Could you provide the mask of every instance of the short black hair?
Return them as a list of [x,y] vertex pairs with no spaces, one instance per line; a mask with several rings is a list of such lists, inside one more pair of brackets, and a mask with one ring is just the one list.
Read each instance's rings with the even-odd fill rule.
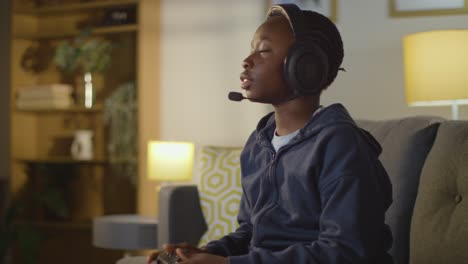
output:
[[[308,10],[301,10],[303,15],[303,27],[311,38],[312,37],[319,47],[323,50],[327,57],[329,62],[328,77],[324,90],[335,80],[335,79],[339,70],[343,60],[344,54],[343,42],[339,31],[334,22],[327,17],[317,12]],[[273,9],[273,12],[269,13],[267,17],[284,16],[284,14]]]

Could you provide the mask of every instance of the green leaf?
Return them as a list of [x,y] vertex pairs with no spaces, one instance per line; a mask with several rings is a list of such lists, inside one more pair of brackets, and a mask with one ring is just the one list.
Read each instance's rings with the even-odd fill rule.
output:
[[18,214],[18,210],[19,211],[21,206],[16,202],[12,202],[14,203],[11,203],[6,212],[3,220],[0,224],[6,228],[7,228],[11,225]]
[[18,243],[21,250],[21,254],[25,264],[32,264],[36,263],[37,258],[39,250],[39,246],[42,241],[41,237],[37,231],[32,228],[28,226],[23,226],[23,228],[19,229],[18,236]]
[[91,28],[87,28],[78,36],[72,41],[63,41],[57,46],[54,57],[54,63],[62,70],[67,73],[72,73],[78,70],[85,72],[103,72],[108,69],[111,63],[113,46],[112,42],[104,39],[90,38]]
[[51,210],[59,216],[63,218],[67,218],[70,214],[69,210],[62,193],[59,190],[55,189],[49,189],[39,195],[39,199],[43,202],[46,207]]
[[14,243],[17,237],[17,234],[15,230],[11,230],[3,229],[1,230],[0,231],[0,261],[4,259],[6,256],[13,243]]

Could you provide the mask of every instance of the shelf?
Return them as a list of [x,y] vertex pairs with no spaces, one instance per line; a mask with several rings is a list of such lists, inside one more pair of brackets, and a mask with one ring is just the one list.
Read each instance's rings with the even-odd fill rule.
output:
[[102,0],[93,2],[85,3],[60,4],[60,6],[52,6],[33,8],[23,8],[15,10],[14,13],[18,14],[29,15],[41,16],[54,15],[62,15],[67,13],[78,12],[82,11],[83,12],[116,7],[117,6],[129,6],[138,4],[139,0],[108,0],[104,1]]
[[[48,238],[38,249],[38,264],[58,264],[69,256],[74,256],[71,263],[115,263],[120,257],[121,252],[111,257],[109,251],[94,248],[91,242],[93,218],[101,216],[109,211],[120,212],[135,212],[136,186],[129,178],[113,177],[111,170],[130,165],[138,171],[142,158],[138,153],[117,160],[107,151],[113,137],[106,119],[107,110],[106,101],[124,84],[132,80],[139,80],[134,85],[134,91],[145,98],[158,98],[158,80],[153,73],[158,65],[144,71],[139,70],[145,62],[157,57],[159,51],[160,3],[156,0],[54,0],[50,1],[28,0],[10,0],[12,9],[9,20],[10,30],[8,40],[13,48],[8,64],[13,66],[9,75],[11,82],[8,88],[10,96],[8,109],[11,122],[11,149],[8,161],[11,168],[9,175],[11,183],[8,191],[22,199],[24,210],[13,223],[30,227]],[[112,55],[112,65],[106,73],[95,77],[96,99],[92,108],[85,108],[81,102],[85,92],[79,88],[84,85],[77,75],[63,76],[61,71],[51,62],[43,72],[31,72],[20,66],[27,49],[43,45],[38,51],[41,58],[52,59],[56,47],[63,41],[71,42],[83,34],[83,30],[90,25],[92,39],[106,39],[116,45]],[[65,82],[76,85],[79,89],[73,94],[73,104],[48,104],[41,108],[28,106],[42,106],[39,102],[19,108],[25,104],[17,104],[17,92],[24,86],[44,85]],[[72,158],[71,145],[75,138],[76,131],[82,129],[93,130],[93,142],[94,160],[77,160]],[[152,120],[149,116],[141,121],[140,99],[133,108],[139,131],[141,123],[152,125]],[[56,205],[67,209],[67,215],[41,200],[50,198],[63,203]],[[154,106],[145,112],[154,112],[155,105],[149,101],[142,105]],[[119,193],[114,199],[106,199],[109,192]],[[17,263],[20,259],[13,254],[12,262]],[[50,190],[45,196],[35,196]],[[35,54],[30,60],[34,63]],[[69,247],[71,239],[74,246]],[[40,51],[46,51],[43,57]],[[142,87],[154,87],[146,90]],[[143,131],[149,130],[143,126]],[[134,144],[139,145],[137,139]]]
[[18,224],[20,225],[24,225],[28,224],[32,226],[40,229],[59,230],[88,230],[92,228],[92,224],[91,221],[39,221],[28,223],[27,223],[23,221],[19,221]]
[[41,108],[21,109],[19,108],[13,109],[17,112],[32,113],[43,114],[41,113],[48,114],[53,114],[74,113],[94,113],[101,112],[103,109],[102,105],[98,104],[99,105],[96,105],[91,108],[87,108],[80,106],[74,106],[67,108]]
[[58,165],[62,164],[77,165],[107,165],[108,161],[104,159],[79,160],[73,159],[70,157],[22,157],[18,158],[15,158],[16,161],[29,164],[53,164]]
[[[13,38],[19,39],[30,40],[38,40],[55,39],[70,38],[75,37],[82,33],[82,30],[73,30],[75,31],[63,32],[44,32],[33,34],[13,34]],[[137,24],[128,24],[124,25],[106,26],[98,27],[94,27],[91,32],[91,35],[104,35],[113,34],[126,33],[137,32],[138,28]]]

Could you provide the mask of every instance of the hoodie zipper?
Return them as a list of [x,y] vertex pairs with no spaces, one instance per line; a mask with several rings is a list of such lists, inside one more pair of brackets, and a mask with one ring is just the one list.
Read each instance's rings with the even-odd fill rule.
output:
[[267,179],[269,182],[273,191],[271,192],[277,197],[272,197],[275,199],[270,199],[269,203],[265,204],[264,210],[263,211],[258,217],[257,222],[256,220],[257,226],[258,227],[254,229],[254,234],[253,236],[255,239],[254,243],[256,244],[260,241],[258,239],[260,238],[259,233],[259,225],[262,221],[263,217],[270,211],[270,209],[274,207],[277,202],[276,200],[277,200],[279,195],[278,193],[279,191],[277,187],[276,180],[274,179],[275,171],[275,165],[278,154],[268,146],[267,148],[271,153],[271,160],[269,161]]
[[[266,204],[266,205],[262,213],[258,217],[257,224],[261,223],[264,216],[278,203],[279,195],[279,189],[277,185],[277,181],[275,177],[275,172],[276,162],[280,154],[284,152],[292,146],[296,144],[302,140],[296,140],[292,142],[281,148],[276,152],[272,147],[272,146],[263,142],[259,144],[268,150],[271,154],[271,159],[268,164],[269,168],[268,167],[268,172],[267,179],[270,183],[272,187],[273,193],[277,196],[272,199],[271,198],[270,203]],[[253,243],[257,243],[259,238],[258,234],[259,232],[258,227],[253,231],[253,237],[257,239]]]

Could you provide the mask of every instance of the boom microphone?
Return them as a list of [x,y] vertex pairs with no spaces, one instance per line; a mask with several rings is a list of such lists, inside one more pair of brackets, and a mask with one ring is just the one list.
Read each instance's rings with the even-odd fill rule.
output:
[[243,93],[235,92],[229,92],[228,96],[229,100],[233,101],[237,101],[238,102],[243,100],[244,99],[248,99],[241,94]]

